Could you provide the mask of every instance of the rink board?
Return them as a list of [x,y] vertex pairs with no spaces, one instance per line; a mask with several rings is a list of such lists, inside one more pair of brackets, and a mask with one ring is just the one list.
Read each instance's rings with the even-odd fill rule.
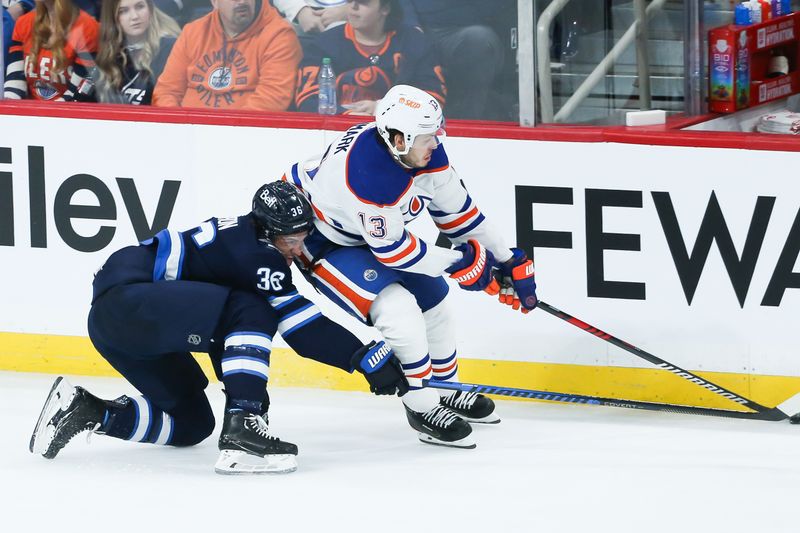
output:
[[[462,358],[460,362],[460,379],[465,382],[575,394],[684,405],[696,405],[737,410],[737,405],[664,371],[651,369],[509,361],[494,361],[483,359]],[[79,337],[0,333],[0,343],[3,347],[2,370],[94,376],[115,376],[119,375],[94,349],[87,337]],[[351,391],[369,391],[362,377],[301,358],[288,348],[274,348],[271,359],[270,386],[318,388]],[[766,405],[776,405],[797,392],[800,379],[793,377],[711,372],[700,372],[703,377]],[[210,362],[205,354],[194,354],[210,381],[216,381]],[[518,398],[501,397],[505,399],[530,401]]]
[[[800,315],[800,293],[797,289],[800,189],[792,169],[798,156],[789,152],[585,142],[469,138],[450,135],[445,143],[451,160],[484,214],[514,243],[535,252],[539,293],[545,301],[683,368],[695,370],[758,401],[772,405],[800,390],[800,355],[794,347],[795,318]],[[254,188],[283,174],[292,161],[320,153],[336,133],[309,129],[244,127],[0,116],[0,251],[3,303],[0,310],[0,369],[93,373],[92,365],[102,365],[85,337],[92,275],[112,251],[140,240],[167,223],[177,229],[189,229],[207,217],[246,213]],[[455,316],[464,381],[703,405],[712,401],[665,372],[653,371],[651,365],[542,312],[524,316],[500,307],[493,299],[452,288],[450,301]],[[286,356],[286,371],[275,382],[348,388],[357,386],[355,378],[330,381],[325,370]],[[325,311],[366,339],[374,333],[310,293]],[[428,218],[414,222],[413,230],[432,244],[438,235]],[[81,346],[76,356],[66,347]],[[92,150],[76,151],[82,142]]]

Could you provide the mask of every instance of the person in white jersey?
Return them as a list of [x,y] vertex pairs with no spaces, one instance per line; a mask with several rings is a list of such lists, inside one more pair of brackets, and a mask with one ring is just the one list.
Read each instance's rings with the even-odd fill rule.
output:
[[[451,316],[444,302],[449,288],[443,276],[447,272],[465,290],[500,293],[501,301],[527,312],[537,306],[533,264],[521,249],[507,247],[500,233],[487,222],[453,168],[441,142],[444,135],[442,107],[433,96],[415,87],[397,84],[377,104],[375,122],[355,125],[331,143],[322,157],[293,164],[283,178],[302,189],[315,210],[315,231],[306,239],[302,262],[317,289],[358,319],[378,329],[399,359],[411,390],[401,397],[411,426],[418,431],[421,442],[464,448],[475,448],[469,423],[499,423],[492,400],[480,394],[457,391],[439,391],[424,386],[423,380],[458,381],[456,338]],[[453,250],[427,243],[410,232],[406,225],[427,210],[440,231],[456,246]]]

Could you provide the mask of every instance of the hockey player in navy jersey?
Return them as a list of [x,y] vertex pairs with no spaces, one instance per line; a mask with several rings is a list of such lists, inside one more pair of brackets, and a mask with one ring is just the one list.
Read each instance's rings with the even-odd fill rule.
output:
[[188,231],[163,230],[148,241],[116,251],[95,276],[88,331],[95,348],[143,395],[104,401],[59,377],[54,383],[31,438],[30,451],[52,459],[77,434],[86,430],[122,439],[173,446],[191,446],[210,436],[216,423],[204,390],[209,382],[190,352],[207,352],[225,388],[226,404],[219,442],[220,454],[214,470],[223,474],[295,471],[297,446],[269,434],[267,412],[270,400],[266,391],[273,335],[279,332],[296,353],[348,371],[361,370],[375,394],[404,394],[408,387],[397,359],[382,341],[365,347],[356,337],[321,314],[317,307],[296,291],[289,266],[301,252],[303,241],[313,229],[311,205],[292,184],[279,181],[263,185],[254,196],[252,212],[243,216],[211,219]]
[[[533,265],[521,249],[506,247],[501,235],[489,225],[451,166],[440,138],[444,135],[442,110],[435,97],[415,87],[400,85],[391,88],[377,106],[375,123],[354,125],[330,145],[322,157],[295,164],[283,177],[303,189],[316,213],[316,232],[305,241],[302,260],[318,290],[363,322],[375,326],[397,355],[411,389],[402,397],[408,420],[423,442],[456,447],[475,448],[469,422],[492,423],[500,422],[491,399],[475,393],[437,391],[423,386],[422,379],[457,380],[458,362],[453,324],[444,301],[449,289],[442,275],[447,273],[465,290],[500,293],[501,301],[528,312],[537,305]],[[457,245],[454,249],[436,247],[415,236],[405,225],[427,210],[442,233]]]

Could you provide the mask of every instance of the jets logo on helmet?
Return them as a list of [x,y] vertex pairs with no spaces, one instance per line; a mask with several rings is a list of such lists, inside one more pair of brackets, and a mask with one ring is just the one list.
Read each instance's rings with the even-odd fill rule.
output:
[[310,203],[299,189],[294,185],[284,181],[275,181],[264,185],[258,189],[253,199],[252,214],[268,238],[277,235],[286,235],[309,231],[313,228],[313,213]]
[[[408,154],[417,136],[426,135],[445,136],[444,119],[441,107],[429,93],[408,85],[396,85],[389,90],[376,106],[376,124],[378,132],[384,140],[392,154],[397,157]],[[391,137],[390,130],[397,130],[404,135],[405,147],[402,151],[397,149],[393,144]]]

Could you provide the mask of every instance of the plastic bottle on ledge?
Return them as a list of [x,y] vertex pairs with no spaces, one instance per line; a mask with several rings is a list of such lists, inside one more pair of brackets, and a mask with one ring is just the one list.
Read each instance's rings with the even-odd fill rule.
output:
[[319,92],[318,101],[318,114],[335,115],[337,111],[336,77],[332,67],[330,58],[326,57],[322,59],[322,63],[318,77]]
[[771,0],[759,0],[761,7],[761,21],[766,22],[772,18],[772,4]]
[[773,0],[773,17],[777,17],[787,15],[791,13],[791,0]]
[[738,3],[735,8],[735,24],[741,26],[745,26],[750,25],[751,21],[750,10],[746,3]]
[[760,2],[757,0],[751,0],[748,4],[750,11],[750,20],[752,24],[758,24],[762,22],[761,14],[762,10]]

